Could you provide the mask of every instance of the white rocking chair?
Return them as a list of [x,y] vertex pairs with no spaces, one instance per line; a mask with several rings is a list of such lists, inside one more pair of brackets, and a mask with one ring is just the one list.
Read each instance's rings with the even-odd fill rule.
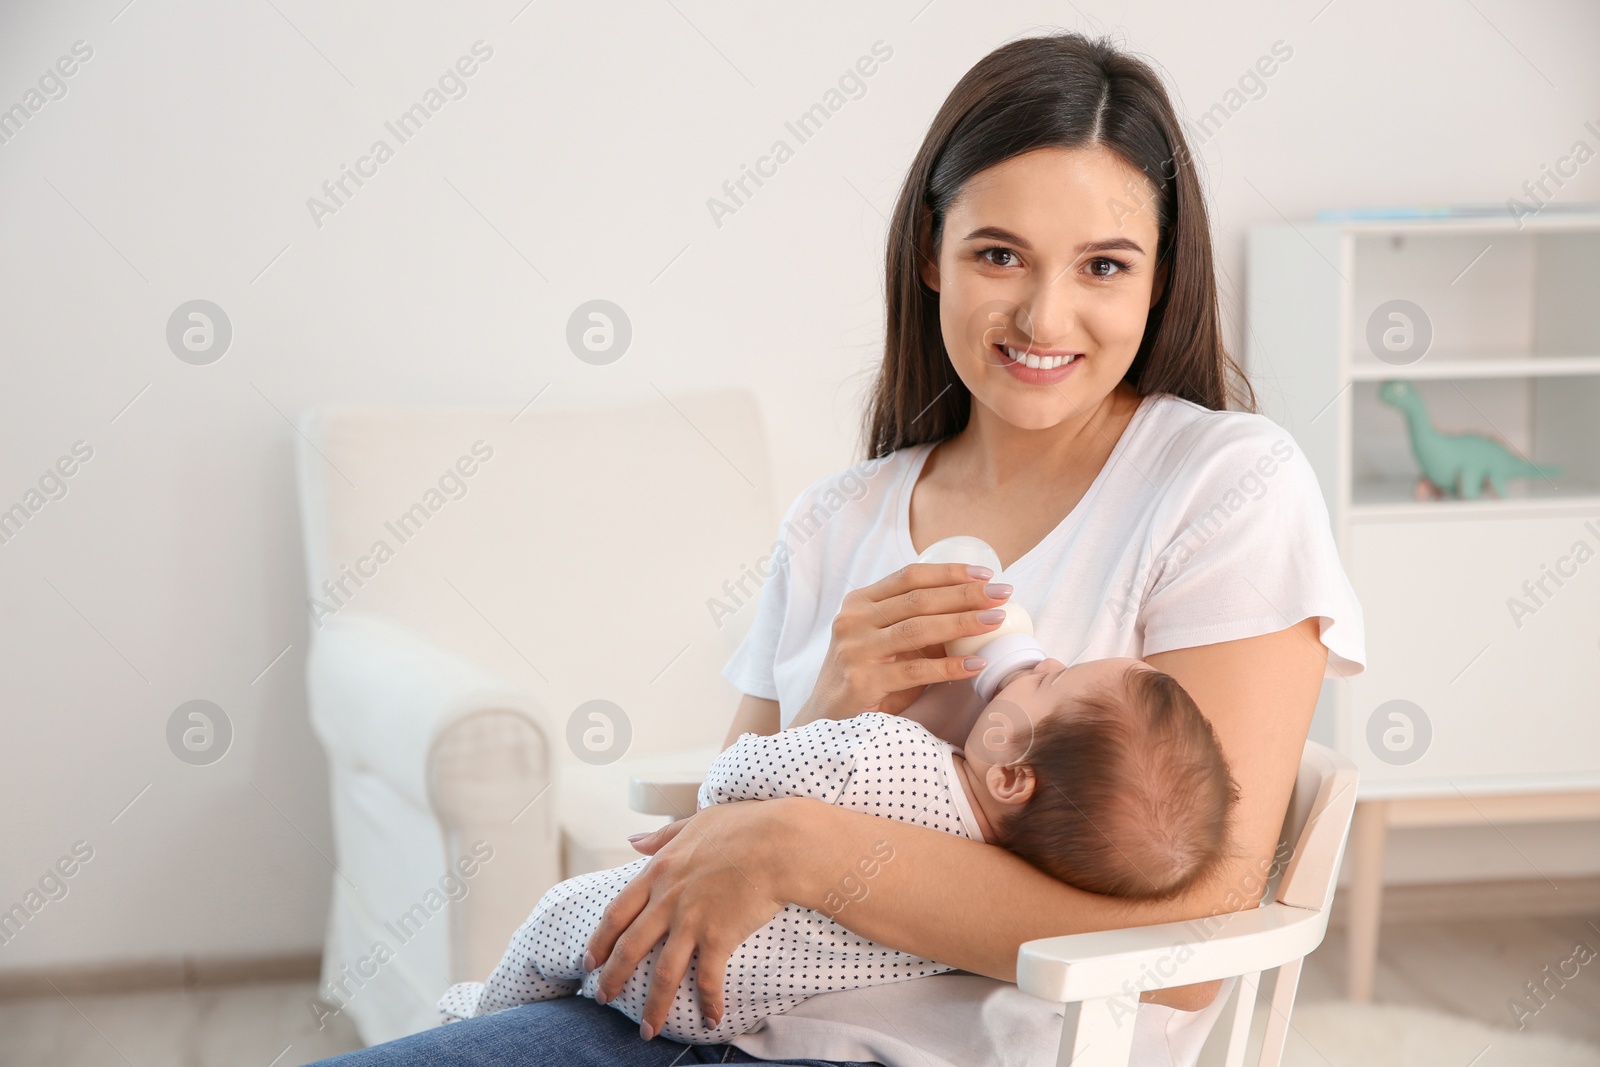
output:
[[[1142,988],[1165,988],[1239,976],[1235,998],[1218,1019],[1216,1029],[1227,1028],[1225,1067],[1244,1067],[1261,975],[1277,970],[1262,1040],[1252,1067],[1279,1067],[1304,958],[1322,942],[1356,798],[1357,769],[1349,759],[1318,743],[1307,742],[1283,825],[1278,856],[1292,846],[1288,861],[1271,876],[1261,907],[1215,916],[1216,934],[1207,938],[1204,919],[1036,939],[1019,946],[1016,984],[1025,993],[1066,1006],[1056,1067],[1127,1067],[1135,1028],[1126,1024],[1126,982]],[[629,802],[634,811],[679,818],[696,811],[700,773],[652,774],[631,779]]]

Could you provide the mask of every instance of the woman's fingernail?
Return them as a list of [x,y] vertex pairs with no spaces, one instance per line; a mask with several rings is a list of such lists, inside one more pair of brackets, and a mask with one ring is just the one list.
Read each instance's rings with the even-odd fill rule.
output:
[[1001,608],[991,608],[977,612],[977,619],[980,623],[989,624],[1001,622],[1005,617],[1005,611]]
[[968,565],[968,571],[970,578],[986,580],[994,576],[992,569],[982,566],[974,565]]
[[627,839],[630,843],[635,843],[653,833],[648,831],[646,832],[640,832],[629,836]]
[[968,656],[963,661],[963,669],[970,671],[975,671],[982,670],[986,665],[986,659],[976,656]]
[[1002,598],[1009,597],[1013,591],[1013,585],[1002,583],[990,583],[985,586],[984,592],[987,597],[994,598]]
[[593,953],[585,952],[582,961],[582,969],[587,972],[595,969],[596,963]]
[[647,1041],[651,1040],[654,1035],[654,1031],[649,1023],[641,1023],[640,1032],[643,1039]]

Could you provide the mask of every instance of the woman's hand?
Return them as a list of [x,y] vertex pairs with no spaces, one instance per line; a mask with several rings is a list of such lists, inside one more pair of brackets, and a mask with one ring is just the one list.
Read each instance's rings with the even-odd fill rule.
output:
[[596,999],[602,1004],[615,997],[641,961],[666,937],[647,991],[640,1033],[647,1041],[659,1032],[693,956],[697,956],[698,1002],[707,1022],[715,1026],[723,1015],[726,963],[739,944],[762,927],[786,905],[771,890],[774,838],[782,823],[773,806],[785,803],[780,800],[716,804],[675,822],[634,843],[635,849],[655,857],[604,910],[601,922],[586,946],[585,970],[603,964]]
[[932,683],[971,678],[985,666],[982,658],[946,656],[944,642],[994,630],[1005,615],[996,609],[1010,597],[1011,586],[985,583],[994,575],[990,568],[960,564],[919,564],[913,563],[875,583],[848,593],[833,623],[831,641],[812,695],[797,713],[791,728],[819,718],[847,718],[869,710],[899,715]]

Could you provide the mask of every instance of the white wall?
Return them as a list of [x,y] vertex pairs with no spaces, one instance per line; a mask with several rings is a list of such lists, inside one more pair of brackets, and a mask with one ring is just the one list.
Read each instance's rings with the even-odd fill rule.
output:
[[[332,402],[519,405],[550,383],[541,406],[597,404],[734,382],[763,396],[774,441],[778,499],[854,456],[857,411],[880,341],[884,215],[932,114],[960,73],[1001,41],[1058,23],[1105,31],[1159,61],[1187,114],[1204,113],[1279,39],[1294,53],[1204,147],[1231,344],[1240,344],[1243,227],[1330,207],[1507,199],[1600,119],[1600,10],[1588,4],[1322,2],[1110,5],[1042,3],[974,5],[947,0],[776,6],[690,0],[599,5],[543,0],[376,3],[11,0],[0,8],[0,109],[15,104],[79,40],[94,53],[0,150],[0,501],[7,508],[80,439],[94,455],[0,552],[0,908],[11,905],[80,839],[95,856],[0,955],[0,970],[158,955],[276,952],[317,946],[331,877],[324,760],[308,727],[302,680],[307,631],[284,411]],[[480,39],[494,54],[337,213],[315,224],[305,202],[377,138]],[[715,225],[706,202],[757,157],[879,40],[893,56],[736,214]],[[1397,841],[1391,868],[1396,879],[1529,874],[1526,861],[1488,830]],[[198,696],[225,706],[238,733],[227,759],[207,768],[180,764],[163,738],[173,708]],[[571,309],[596,296],[620,303],[636,328],[633,349],[609,368],[580,363],[563,343]],[[164,341],[168,315],[195,297],[222,305],[236,332],[225,358],[201,368],[177,360]],[[1594,867],[1594,828],[1510,830],[1520,849],[1547,874]],[[1559,197],[1597,199],[1600,164],[1590,164]]]

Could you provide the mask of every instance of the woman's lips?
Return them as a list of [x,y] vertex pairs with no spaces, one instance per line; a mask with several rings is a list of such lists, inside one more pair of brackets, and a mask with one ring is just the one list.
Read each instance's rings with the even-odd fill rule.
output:
[[1058,360],[1060,365],[1030,367],[1014,358],[1010,352],[1021,354],[1026,350],[1011,349],[1009,353],[1006,347],[997,343],[991,346],[1004,367],[1011,376],[1027,384],[1040,385],[1054,384],[1066,378],[1084,361],[1083,353],[1070,354],[1064,353],[1057,357],[1042,356],[1036,352],[1030,353],[1028,357],[1043,364]]

